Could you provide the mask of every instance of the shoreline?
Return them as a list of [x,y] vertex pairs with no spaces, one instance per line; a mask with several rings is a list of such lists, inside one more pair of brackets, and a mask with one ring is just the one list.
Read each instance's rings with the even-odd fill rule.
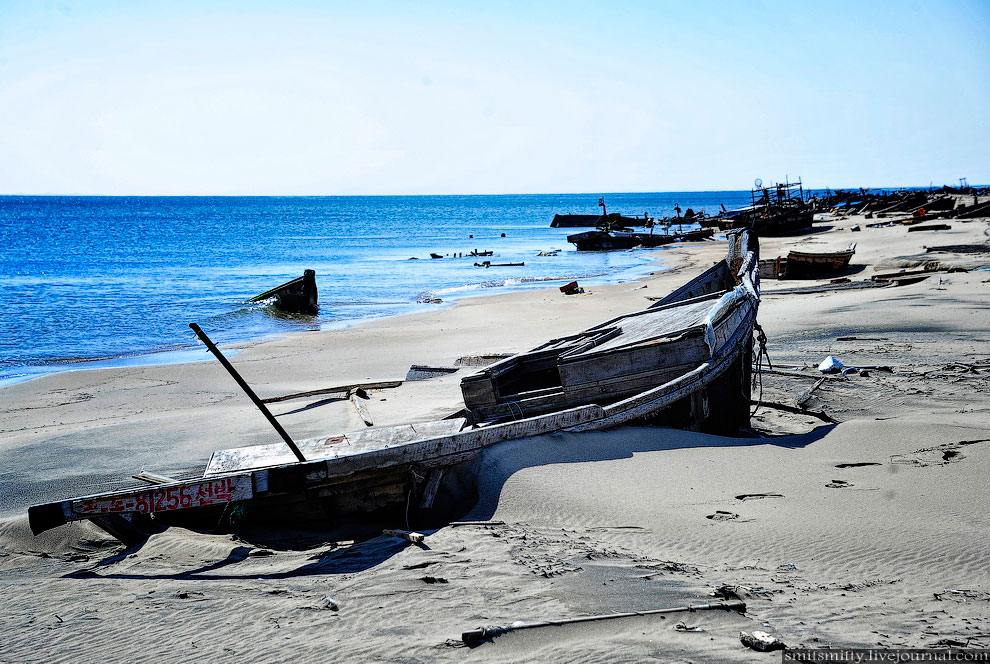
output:
[[[414,315],[442,310],[466,299],[492,297],[553,288],[552,284],[563,284],[573,280],[583,280],[592,287],[638,282],[649,277],[651,272],[666,269],[659,259],[666,250],[651,249],[642,252],[645,257],[640,264],[626,267],[612,274],[600,274],[589,277],[550,277],[539,279],[526,279],[510,285],[489,286],[469,284],[451,289],[426,289],[421,296],[443,295],[443,303],[431,304],[414,301],[403,304],[416,310],[327,321],[314,329],[263,332],[260,336],[222,341],[217,345],[224,349],[250,345],[287,336],[337,330],[395,317]],[[154,348],[101,357],[69,357],[54,359],[46,363],[21,365],[0,369],[0,390],[9,386],[64,372],[148,366],[173,365],[211,360],[212,355],[193,360],[190,355],[199,351],[201,346],[198,342],[185,345],[173,345],[158,349]]]

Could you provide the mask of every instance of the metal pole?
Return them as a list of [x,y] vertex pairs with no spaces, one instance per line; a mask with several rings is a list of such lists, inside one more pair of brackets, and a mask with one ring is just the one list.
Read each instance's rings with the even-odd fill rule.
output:
[[300,462],[307,461],[304,456],[288,434],[267,408],[205,333],[196,323],[190,323],[189,326],[234,379],[265,416]]

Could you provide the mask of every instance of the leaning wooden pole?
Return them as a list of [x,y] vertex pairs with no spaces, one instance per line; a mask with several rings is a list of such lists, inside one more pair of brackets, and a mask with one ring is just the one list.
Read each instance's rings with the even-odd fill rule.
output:
[[189,326],[234,379],[268,420],[300,462],[306,462],[305,457],[288,434],[263,403],[200,327],[195,323],[190,323]]

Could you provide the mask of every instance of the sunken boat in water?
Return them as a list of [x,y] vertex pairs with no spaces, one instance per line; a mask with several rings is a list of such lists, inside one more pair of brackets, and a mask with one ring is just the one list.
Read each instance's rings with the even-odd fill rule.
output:
[[712,237],[714,231],[710,227],[681,233],[638,233],[619,231],[589,231],[568,236],[566,240],[576,246],[578,251],[598,251],[628,249],[639,247],[650,248],[678,242],[701,241]]
[[249,299],[250,303],[272,300],[275,307],[284,312],[309,315],[314,315],[318,313],[318,292],[314,270],[308,269],[301,276]]
[[758,254],[754,236],[744,231],[730,233],[728,257],[651,306],[497,362],[461,380],[464,409],[450,418],[293,441],[214,346],[206,343],[272,423],[285,442],[215,451],[202,477],[190,479],[150,478],[159,484],[66,499],[30,507],[28,520],[35,534],[71,521],[89,519],[126,543],[139,542],[146,534],[169,524],[216,524],[239,505],[250,506],[249,514],[283,520],[296,513],[317,512],[323,522],[353,513],[397,505],[396,523],[403,521],[397,513],[432,507],[444,471],[473,458],[484,448],[505,441],[555,432],[599,430],[629,423],[648,422],[716,433],[734,433],[749,425],[751,355],[759,297]]

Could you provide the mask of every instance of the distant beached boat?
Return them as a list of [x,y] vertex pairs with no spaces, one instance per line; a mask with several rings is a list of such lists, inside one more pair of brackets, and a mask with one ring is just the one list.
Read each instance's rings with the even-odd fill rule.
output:
[[[505,441],[561,431],[601,430],[637,421],[729,435],[749,426],[753,333],[759,301],[758,252],[755,237],[745,231],[730,232],[728,257],[643,311],[616,318],[569,337],[556,339],[532,350],[500,360],[461,380],[464,410],[444,420],[370,428],[371,419],[355,386],[336,388],[349,396],[369,429],[294,443],[208,338],[201,337],[283,437],[285,443],[215,451],[202,478],[179,480],[144,473],[138,477],[154,485],[50,502],[29,508],[30,527],[36,534],[71,521],[89,519],[126,543],[138,543],[149,533],[169,524],[217,524],[235,503],[251,503],[251,514],[283,520],[294,514],[318,513],[321,519],[396,505],[407,518],[409,509],[432,508],[443,471],[473,458],[484,448]],[[316,395],[326,390],[275,398],[270,401]]]

